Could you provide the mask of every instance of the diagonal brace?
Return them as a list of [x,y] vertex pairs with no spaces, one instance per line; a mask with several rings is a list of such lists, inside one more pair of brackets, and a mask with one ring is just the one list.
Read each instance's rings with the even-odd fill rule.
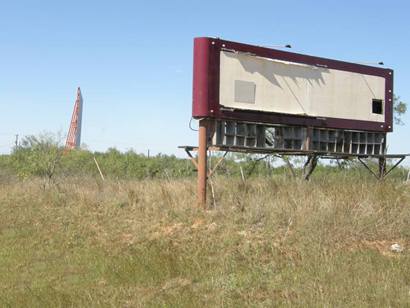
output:
[[225,152],[223,156],[219,159],[213,168],[208,174],[208,177],[211,177],[216,170],[217,168],[222,162],[226,156],[228,152]]
[[399,166],[401,162],[405,159],[404,155],[403,157],[401,157],[399,161],[394,165],[383,175],[385,177],[386,176],[393,170],[398,166]]
[[401,162],[405,159],[405,156],[401,157],[400,157],[399,161],[397,161],[388,171],[382,170],[382,173],[378,174],[377,174],[367,165],[365,161],[363,161],[359,156],[358,159],[366,169],[378,179],[381,180],[385,177],[398,166],[402,163]]
[[198,171],[198,164],[194,157],[192,156],[191,152],[187,149],[185,149],[185,151],[188,155],[189,156],[191,161]]
[[[225,152],[223,156],[219,159],[215,165],[212,170],[210,170],[207,176],[209,177],[213,175],[217,168],[222,162],[228,153],[228,152],[229,151]],[[185,151],[189,157],[191,161],[197,170],[198,170],[198,163],[191,153],[188,149],[185,149]]]
[[373,171],[367,164],[366,162],[361,159],[361,157],[358,157],[359,162],[374,176],[375,176],[376,179],[380,179],[380,176]]

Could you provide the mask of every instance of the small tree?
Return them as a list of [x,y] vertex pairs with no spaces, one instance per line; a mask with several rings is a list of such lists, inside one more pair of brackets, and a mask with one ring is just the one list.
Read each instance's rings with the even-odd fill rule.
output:
[[401,101],[399,96],[394,95],[393,102],[393,107],[394,119],[395,123],[399,125],[403,125],[404,123],[402,120],[402,116],[406,113],[407,109],[407,105],[405,102]]
[[41,177],[45,180],[44,185],[51,182],[60,163],[63,152],[63,148],[61,147],[57,137],[49,133],[44,133],[37,136],[32,135],[23,137],[20,145],[15,148],[12,154],[12,158],[14,166],[17,171],[19,176],[24,178],[30,176],[37,176]]

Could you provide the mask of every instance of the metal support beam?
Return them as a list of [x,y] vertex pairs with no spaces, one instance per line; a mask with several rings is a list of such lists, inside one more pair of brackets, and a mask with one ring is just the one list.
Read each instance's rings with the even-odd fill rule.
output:
[[217,168],[222,162],[226,156],[228,152],[225,152],[223,156],[219,159],[215,165],[212,170],[211,169],[208,175],[208,177],[211,177],[216,170]]
[[359,162],[361,162],[364,167],[377,179],[379,180],[383,180],[386,176],[398,166],[402,163],[401,162],[407,157],[404,155],[400,157],[394,157],[400,159],[389,169],[387,169],[386,157],[384,156],[380,156],[379,159],[378,169],[378,173],[374,172],[361,157],[358,157]]
[[388,170],[386,170],[388,171],[384,173],[384,177],[385,177],[393,170],[398,166],[399,166],[401,162],[405,159],[405,157],[401,157],[399,161]]
[[198,161],[197,165],[198,173],[197,189],[198,205],[203,208],[206,208],[207,179],[207,129],[208,125],[207,124],[207,120],[204,119],[199,121],[199,130],[198,134],[199,138],[198,139],[199,143],[198,154]]
[[361,157],[358,157],[358,161],[374,176],[375,176],[376,179],[380,179],[379,176],[379,174],[377,174],[367,165],[365,161],[363,161]]
[[187,149],[185,149],[185,151],[190,158],[191,161],[197,170],[198,170],[198,164],[194,157],[192,156],[191,152]]
[[386,158],[381,156],[380,158],[379,156],[379,175],[378,173],[379,180],[383,180],[385,176],[386,170]]

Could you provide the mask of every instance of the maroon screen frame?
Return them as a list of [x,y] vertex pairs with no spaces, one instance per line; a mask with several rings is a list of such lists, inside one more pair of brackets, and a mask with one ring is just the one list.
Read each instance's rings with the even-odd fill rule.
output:
[[[225,119],[273,124],[280,124],[345,129],[388,132],[393,131],[393,70],[389,69],[358,64],[323,58],[245,44],[223,40],[216,38],[200,37],[194,39],[193,95],[192,116],[197,119],[204,118]],[[340,118],[328,118],[295,115],[234,109],[236,110],[220,108],[219,99],[220,52],[225,49],[249,53],[262,57],[305,64],[345,71],[377,76],[385,78],[385,99],[384,110],[385,118],[384,122],[365,121]]]

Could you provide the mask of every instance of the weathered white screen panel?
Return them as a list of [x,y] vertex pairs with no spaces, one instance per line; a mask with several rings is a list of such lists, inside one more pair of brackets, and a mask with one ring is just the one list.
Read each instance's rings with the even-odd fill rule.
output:
[[[245,54],[222,51],[220,55],[220,105],[230,108],[313,116],[318,117],[326,117],[368,121],[384,122],[384,111],[385,79],[381,77],[313,66],[258,57]],[[372,104],[373,99],[381,100],[383,105],[382,114],[373,113]]]

